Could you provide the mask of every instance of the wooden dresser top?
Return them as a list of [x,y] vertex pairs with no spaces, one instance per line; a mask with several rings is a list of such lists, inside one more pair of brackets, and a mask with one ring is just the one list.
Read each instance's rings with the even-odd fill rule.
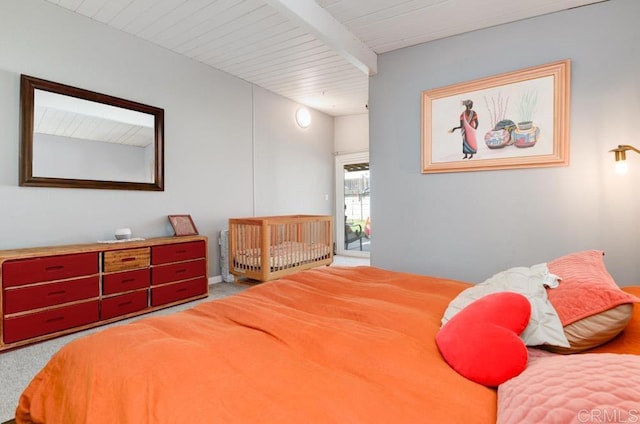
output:
[[67,254],[89,252],[99,252],[135,248],[186,242],[199,241],[207,241],[207,236],[178,236],[151,238],[143,240],[137,240],[121,242],[106,243],[94,243],[66,245],[26,248],[7,250],[0,250],[0,263],[12,259],[19,259]]

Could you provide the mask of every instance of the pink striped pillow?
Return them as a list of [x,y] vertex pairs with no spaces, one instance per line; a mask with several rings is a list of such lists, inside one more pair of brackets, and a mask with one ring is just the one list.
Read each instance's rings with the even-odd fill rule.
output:
[[558,313],[563,326],[567,325],[589,316],[596,314],[625,303],[639,302],[639,299],[621,290],[606,269],[603,259],[603,251],[591,250],[571,254],[558,258],[548,263],[549,272],[562,278],[558,287],[547,291],[549,299]]
[[572,348],[558,353],[574,353],[603,343],[614,337],[623,330],[632,314],[632,307],[624,310],[628,317],[612,319],[607,315],[610,310],[624,304],[640,302],[638,298],[621,290],[606,269],[603,259],[603,251],[591,250],[570,254],[556,259],[548,263],[549,272],[561,278],[559,287],[547,290],[549,300],[556,310],[563,325]]

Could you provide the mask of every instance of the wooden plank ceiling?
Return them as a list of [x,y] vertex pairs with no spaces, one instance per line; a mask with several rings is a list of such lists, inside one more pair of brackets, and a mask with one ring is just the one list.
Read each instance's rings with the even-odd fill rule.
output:
[[599,0],[304,0],[46,0],[62,7],[131,34],[238,77],[300,103],[334,116],[367,113],[368,77],[377,72],[376,55],[401,48],[470,31],[602,1]]

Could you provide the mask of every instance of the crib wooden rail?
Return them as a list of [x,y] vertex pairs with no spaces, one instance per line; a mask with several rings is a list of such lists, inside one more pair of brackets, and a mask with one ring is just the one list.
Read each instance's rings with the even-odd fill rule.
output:
[[236,280],[241,277],[261,281],[269,281],[302,270],[333,263],[333,217],[324,215],[286,215],[280,216],[241,218],[233,218],[229,220],[229,270]]

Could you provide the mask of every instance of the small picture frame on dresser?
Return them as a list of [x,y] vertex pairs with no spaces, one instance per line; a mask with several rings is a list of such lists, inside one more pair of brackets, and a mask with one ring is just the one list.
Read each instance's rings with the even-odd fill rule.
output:
[[198,232],[194,223],[190,215],[168,215],[168,218],[174,230],[175,236],[181,236],[198,235]]

